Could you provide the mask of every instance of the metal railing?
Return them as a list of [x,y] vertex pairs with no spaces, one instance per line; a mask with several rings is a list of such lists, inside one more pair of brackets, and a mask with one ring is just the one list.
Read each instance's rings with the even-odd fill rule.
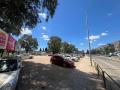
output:
[[120,90],[120,84],[114,80],[111,76],[102,69],[99,64],[98,64],[94,61],[93,61],[96,71],[97,69],[97,73],[99,77],[99,78],[103,79],[104,87],[106,90]]

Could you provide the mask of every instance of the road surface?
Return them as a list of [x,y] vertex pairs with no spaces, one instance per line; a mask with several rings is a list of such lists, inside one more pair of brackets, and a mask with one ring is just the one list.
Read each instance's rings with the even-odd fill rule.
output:
[[114,80],[119,81],[120,81],[120,60],[116,59],[115,59],[112,57],[98,56],[92,56],[92,58],[96,63],[100,65],[102,69],[108,73]]

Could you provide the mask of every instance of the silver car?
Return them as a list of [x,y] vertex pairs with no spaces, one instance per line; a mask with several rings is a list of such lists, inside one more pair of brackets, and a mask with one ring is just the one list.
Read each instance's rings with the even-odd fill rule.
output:
[[12,59],[6,60],[8,59],[3,59],[1,60],[0,61],[0,90],[15,90],[19,76],[19,75],[21,68],[22,65],[21,60],[17,59]]
[[72,56],[71,59],[76,62],[80,61],[79,60],[77,56]]

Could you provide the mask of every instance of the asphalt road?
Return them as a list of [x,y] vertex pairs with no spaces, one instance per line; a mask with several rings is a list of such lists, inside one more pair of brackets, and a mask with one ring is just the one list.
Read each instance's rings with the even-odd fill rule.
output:
[[92,56],[92,58],[96,63],[100,65],[100,67],[110,75],[114,80],[119,81],[120,81],[120,60],[116,60],[118,59],[112,57],[98,56]]

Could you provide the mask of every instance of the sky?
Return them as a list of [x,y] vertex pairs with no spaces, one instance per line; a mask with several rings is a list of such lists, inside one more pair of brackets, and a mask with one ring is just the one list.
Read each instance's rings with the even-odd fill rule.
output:
[[[44,21],[45,17],[46,19],[46,14],[44,13],[39,13],[39,15],[42,19],[42,23],[37,24],[37,25],[34,29],[30,30],[31,29],[25,28],[23,29],[22,34],[30,34],[35,38],[37,38],[39,44],[39,48],[43,48],[47,47],[47,43],[50,37],[53,36],[58,36],[63,40],[75,45],[79,50],[87,50],[88,48],[87,29],[88,28],[90,32],[91,47],[94,48],[96,48],[102,45],[110,43],[115,41],[120,40],[120,0],[57,0],[59,1],[58,4],[54,17],[47,22]],[[88,19],[88,25],[86,25],[86,15]]]

